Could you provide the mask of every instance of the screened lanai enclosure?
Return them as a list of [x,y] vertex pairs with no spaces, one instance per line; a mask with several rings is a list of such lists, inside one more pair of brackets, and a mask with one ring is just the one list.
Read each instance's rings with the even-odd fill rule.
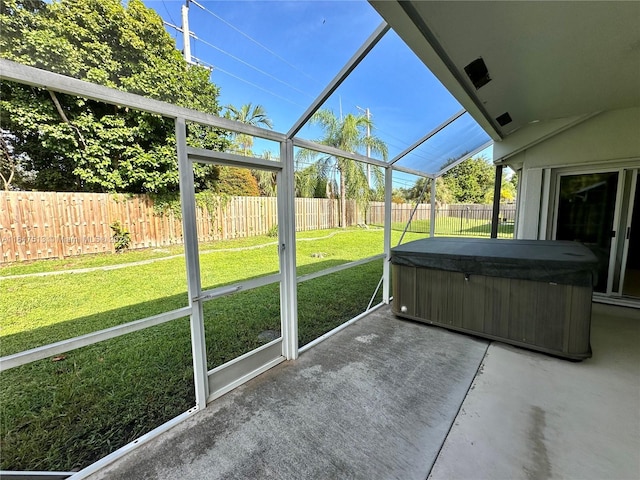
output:
[[[115,125],[126,126],[132,112],[142,112],[151,127],[175,137],[174,156],[179,164],[179,199],[173,219],[185,253],[171,251],[171,241],[156,245],[158,259],[128,262],[109,270],[94,266],[74,272],[72,264],[33,277],[21,271],[0,280],[20,306],[10,316],[27,309],[41,319],[21,334],[9,316],[1,361],[3,389],[3,470],[49,472],[82,478],[194,414],[224,394],[283,361],[292,360],[332,334],[390,301],[389,249],[399,242],[434,234],[435,208],[420,233],[405,232],[406,216],[392,228],[392,188],[412,185],[418,177],[428,179],[417,203],[435,203],[434,179],[491,144],[491,139],[365,2],[356,6],[368,14],[349,39],[354,48],[341,48],[321,70],[323,75],[303,82],[307,100],[276,95],[264,99],[264,105],[278,104],[279,128],[265,128],[182,106],[168,87],[152,98],[124,91],[137,89],[113,82],[99,85],[80,72],[73,73],[39,58],[0,59],[1,78],[9,92],[24,91],[35,100],[44,93],[63,114],[66,105],[97,104]],[[304,169],[323,161],[330,166],[335,191],[340,191],[340,162],[349,162],[367,175],[367,188],[375,189],[381,202],[376,213],[379,228],[365,226],[366,218],[351,220],[362,227],[342,232],[315,230],[307,225],[318,209],[296,199],[296,178]],[[239,221],[260,235],[272,231],[272,240],[266,244],[215,244],[216,232],[207,224],[222,212],[220,205],[202,208],[201,184],[212,165],[270,178],[276,193],[274,202],[256,204],[254,211],[237,205],[237,216],[224,227],[230,232],[240,232]],[[373,73],[385,80],[356,100],[370,107],[377,125],[383,125],[395,142],[384,149],[350,149],[314,140],[321,133],[312,120],[319,110],[356,109],[348,103]],[[434,92],[419,95],[425,105],[446,94],[449,99],[418,124],[395,129],[403,110],[418,105],[394,104],[392,92],[383,92],[384,82],[396,82],[395,88],[413,89],[416,82],[433,84]],[[18,200],[42,205],[44,222],[25,226],[19,210],[10,212],[30,238],[51,236],[54,221],[48,200],[27,193]],[[270,152],[267,156],[221,146],[206,148],[206,134],[237,139]],[[415,75],[412,82],[386,61],[392,49],[404,49]],[[28,253],[26,258],[39,259],[48,247],[27,241],[5,254],[7,260]],[[64,208],[81,216],[100,210],[94,200],[70,197]],[[146,222],[135,208],[119,220],[130,229]],[[111,234],[95,217],[91,222],[95,238]],[[177,40],[184,45],[207,41],[193,33]],[[70,239],[62,254],[89,248]],[[77,129],[76,148],[86,148],[86,141]],[[74,227],[68,223],[59,227],[71,239]],[[337,226],[342,206],[331,204]],[[390,113],[386,119],[380,96],[384,94]],[[333,18],[335,6],[325,5],[327,18]],[[186,3],[212,14],[206,4]],[[71,127],[76,120],[70,111],[65,120]],[[213,68],[211,80],[226,70]],[[61,318],[49,318],[48,311],[60,312]],[[357,208],[348,215],[366,217]],[[183,22],[191,15],[183,9]],[[351,11],[351,3],[339,7]],[[318,89],[318,77],[326,84]],[[289,75],[284,68],[277,76]]]
[[[18,2],[2,18],[18,37],[16,49],[3,51],[0,66],[3,94],[29,106],[25,111],[2,106],[19,126],[52,115],[66,130],[42,128],[22,137],[4,130],[2,135],[21,147],[37,138],[53,152],[42,164],[66,173],[66,158],[55,149],[66,144],[69,157],[82,166],[90,154],[102,159],[94,173],[73,176],[78,185],[98,182],[92,192],[119,191],[104,185],[143,182],[127,154],[141,158],[158,174],[152,181],[179,189],[179,197],[146,199],[109,193],[111,199],[68,194],[57,207],[41,192],[13,192],[8,214],[14,221],[3,229],[2,300],[3,310],[0,370],[2,413],[2,478],[18,478],[20,470],[35,478],[86,478],[222,400],[223,396],[280,364],[295,360],[370,313],[383,311],[392,300],[391,249],[403,242],[441,235],[477,234],[471,206],[452,215],[453,225],[438,233],[438,179],[467,159],[486,151],[509,133],[510,114],[484,122],[482,101],[459,102],[462,89],[445,88],[427,66],[433,53],[446,57],[437,47],[420,57],[414,54],[417,37],[438,44],[420,21],[408,29],[394,8],[419,18],[414,2],[253,2],[243,14],[227,20],[219,3],[188,0],[183,4],[146,1],[158,44],[170,42],[169,67],[158,61],[139,70],[123,65],[113,77],[103,67],[117,64],[90,35],[108,35],[97,17],[81,27],[64,46],[53,36],[26,35],[40,23],[11,24],[12,19],[22,19]],[[491,238],[527,230],[514,211],[499,206],[503,163],[496,167],[490,222]],[[78,227],[90,238],[111,237],[115,221],[146,254],[133,250],[105,261],[101,254],[80,259],[82,250],[105,254],[110,251],[77,239]],[[208,186],[222,175],[260,179],[260,189],[241,200],[207,194]],[[326,131],[322,117],[339,123],[365,117],[366,134],[356,146]],[[134,21],[132,29],[119,37],[122,58],[149,60],[156,50],[142,48],[132,32],[145,30]],[[262,105],[272,117],[272,125],[222,106],[232,97]],[[250,61],[217,45],[224,35],[249,41],[262,52]],[[467,88],[480,89],[491,80],[486,64],[468,57]],[[395,217],[394,189],[419,186],[418,195],[403,216]],[[254,16],[281,26],[257,33],[236,25],[240,18]],[[320,175],[323,198],[300,198],[301,184]],[[97,53],[82,68],[73,42],[93,46]],[[77,19],[61,10],[51,22],[67,32]],[[190,97],[188,82],[211,95],[201,102]],[[165,70],[200,72],[168,82]],[[525,193],[537,207],[549,203],[530,187]],[[148,240],[161,225],[173,232],[159,240]],[[39,258],[55,256],[41,270],[34,266]],[[48,240],[55,237],[63,247],[53,254]],[[486,346],[478,342],[472,349],[480,359]],[[539,183],[549,189],[551,179],[540,174]],[[158,141],[145,143],[138,140],[149,133]],[[93,118],[100,118],[100,127],[86,127]],[[398,19],[394,29],[381,17]],[[367,345],[371,339],[363,334],[358,341]],[[313,3],[314,17],[305,10]],[[509,155],[525,151],[516,146]]]

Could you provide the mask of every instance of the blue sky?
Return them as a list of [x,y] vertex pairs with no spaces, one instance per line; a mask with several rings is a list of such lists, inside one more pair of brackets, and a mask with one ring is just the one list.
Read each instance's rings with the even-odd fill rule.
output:
[[[198,39],[191,38],[191,55],[213,68],[211,79],[220,89],[220,104],[240,106],[249,102],[263,105],[278,132],[286,132],[382,21],[376,11],[364,0],[340,1],[251,1],[247,0],[215,1],[200,1],[205,10],[191,3],[189,10],[189,28]],[[388,143],[390,159],[461,108],[458,103],[395,34],[391,30],[324,105],[339,115],[341,105],[343,113],[359,113],[358,107],[370,109],[376,129],[373,133]],[[406,167],[417,168],[444,155],[456,153],[451,141],[434,140],[404,162]],[[184,0],[144,0],[146,5],[156,11],[166,21],[181,27],[181,10]],[[466,126],[458,128],[471,143],[477,144],[480,133],[474,122],[467,121]],[[298,136],[315,140],[319,134],[316,128],[305,127]],[[182,34],[167,26],[167,30],[176,40],[177,49],[182,49]],[[277,147],[260,143],[255,146],[276,151]]]

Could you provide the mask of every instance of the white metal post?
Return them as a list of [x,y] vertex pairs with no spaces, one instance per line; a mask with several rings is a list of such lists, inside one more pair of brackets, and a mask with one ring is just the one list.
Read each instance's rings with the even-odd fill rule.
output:
[[435,235],[436,209],[435,211],[436,197],[436,185],[437,177],[433,177],[431,180],[430,204],[431,209],[430,210],[430,236],[432,239]]
[[188,287],[189,304],[192,308],[192,313],[190,318],[192,353],[193,361],[196,404],[197,409],[205,408],[208,395],[208,382],[205,339],[204,332],[204,322],[202,302],[199,298],[201,294],[201,284],[196,219],[196,211],[193,170],[187,155],[186,132],[186,123],[184,119],[178,117],[175,121],[176,138],[180,185],[180,194]]
[[383,303],[389,304],[391,296],[390,273],[391,228],[392,216],[392,167],[388,166],[385,170],[385,213],[384,234],[383,238],[385,259],[384,258],[383,271]]
[[296,254],[295,233],[295,202],[293,142],[289,139],[281,143],[280,157],[283,168],[278,174],[277,194],[278,200],[278,231],[280,258],[280,266],[282,278],[280,291],[281,295],[282,341],[283,355],[288,361],[298,358],[298,327],[297,304]]

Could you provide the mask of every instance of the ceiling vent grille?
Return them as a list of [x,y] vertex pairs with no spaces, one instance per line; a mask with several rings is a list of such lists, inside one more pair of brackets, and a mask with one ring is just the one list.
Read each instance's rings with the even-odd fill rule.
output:
[[506,112],[501,115],[497,117],[496,116],[496,120],[500,126],[504,126],[512,122],[512,118],[508,112]]
[[475,60],[468,64],[464,69],[467,75],[477,90],[491,81],[488,70],[484,61],[481,56]]

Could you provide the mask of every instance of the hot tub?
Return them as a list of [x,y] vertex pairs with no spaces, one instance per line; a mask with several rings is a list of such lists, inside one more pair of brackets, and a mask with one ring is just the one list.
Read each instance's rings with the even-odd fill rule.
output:
[[415,241],[391,249],[393,296],[392,310],[397,316],[411,319],[575,360],[591,357],[590,334],[592,290],[596,279],[597,259],[588,248],[578,242],[520,240],[444,238],[440,237]]

